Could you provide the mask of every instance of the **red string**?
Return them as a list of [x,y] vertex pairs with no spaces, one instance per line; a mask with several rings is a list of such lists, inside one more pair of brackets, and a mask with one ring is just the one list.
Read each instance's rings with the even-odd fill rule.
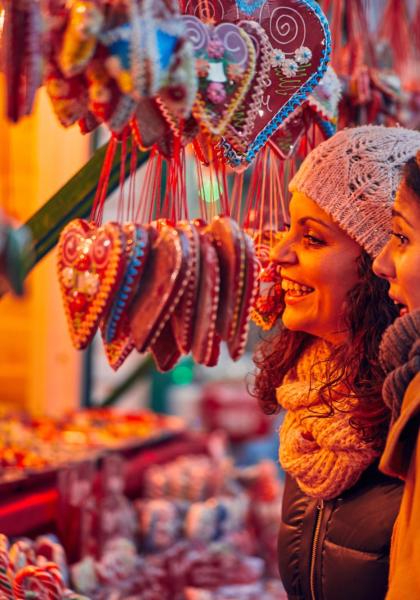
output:
[[108,185],[117,145],[117,139],[113,135],[108,145],[108,146],[99,179],[97,188],[94,199],[90,216],[90,219],[96,223],[96,225],[100,225],[102,221],[104,204],[106,198]]
[[124,212],[124,202],[125,204],[124,192],[125,176],[126,164],[125,166],[127,151],[127,132],[125,129],[122,136],[121,147],[121,161],[120,165],[119,188],[119,194],[117,206],[117,221],[120,222],[122,221]]

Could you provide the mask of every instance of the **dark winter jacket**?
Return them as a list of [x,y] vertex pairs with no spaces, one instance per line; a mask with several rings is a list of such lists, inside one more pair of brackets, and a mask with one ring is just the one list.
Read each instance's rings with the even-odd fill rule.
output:
[[386,594],[389,565],[389,551],[393,525],[399,509],[402,493],[402,484],[396,479],[390,478],[379,472],[376,465],[372,465],[355,485],[336,499],[328,501],[319,501],[302,493],[294,480],[287,475],[284,497],[278,548],[280,574],[289,600],[383,600]]

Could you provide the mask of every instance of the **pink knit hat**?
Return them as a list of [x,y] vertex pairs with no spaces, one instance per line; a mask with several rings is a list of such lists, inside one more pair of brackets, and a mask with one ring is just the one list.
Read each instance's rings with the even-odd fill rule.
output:
[[401,178],[403,165],[420,149],[420,132],[398,127],[389,128],[382,126],[367,125],[343,130],[318,146],[308,155],[289,184],[289,191],[303,192],[319,205],[344,230],[373,257],[379,253],[389,237],[392,203]]

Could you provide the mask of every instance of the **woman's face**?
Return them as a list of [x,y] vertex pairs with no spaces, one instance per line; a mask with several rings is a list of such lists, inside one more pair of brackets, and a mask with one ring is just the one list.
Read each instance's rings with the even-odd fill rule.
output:
[[420,308],[420,201],[406,184],[402,183],[399,189],[394,206],[391,229],[392,236],[382,251],[375,260],[373,267],[376,274],[388,280],[390,287],[389,294],[396,304],[402,305],[400,314]]
[[354,241],[332,220],[330,216],[305,194],[295,192],[290,203],[290,228],[282,237],[281,241],[272,249],[271,259],[278,264],[285,294],[285,308],[282,319],[284,326],[291,330],[302,331],[327,340],[333,343],[340,343],[345,340],[347,334],[344,327],[345,301],[346,294],[358,281],[357,259],[361,253],[361,247]]

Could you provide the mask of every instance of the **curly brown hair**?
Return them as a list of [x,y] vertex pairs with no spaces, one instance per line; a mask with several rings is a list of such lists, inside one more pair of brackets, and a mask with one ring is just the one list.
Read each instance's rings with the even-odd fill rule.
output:
[[[388,295],[388,283],[373,273],[371,257],[363,250],[357,261],[359,279],[357,283],[348,293],[346,299],[347,313],[344,318],[349,332],[348,341],[335,349],[333,359],[326,362],[326,380],[320,390],[320,399],[326,410],[313,416],[327,417],[340,410],[340,399],[344,397],[354,397],[355,401],[350,420],[351,425],[363,433],[365,440],[381,440],[385,437],[389,419],[389,411],[381,397],[381,389],[384,377],[384,373],[378,361],[378,349],[383,332],[397,316],[397,309]],[[310,334],[288,330],[279,324],[269,336],[261,341],[256,350],[254,357],[254,362],[258,369],[252,391],[265,414],[274,414],[280,411],[275,392],[281,384],[286,373],[293,371],[303,350],[316,339]]]
[[405,183],[414,193],[416,197],[420,200],[420,149],[416,156],[408,160],[404,167],[403,174]]

